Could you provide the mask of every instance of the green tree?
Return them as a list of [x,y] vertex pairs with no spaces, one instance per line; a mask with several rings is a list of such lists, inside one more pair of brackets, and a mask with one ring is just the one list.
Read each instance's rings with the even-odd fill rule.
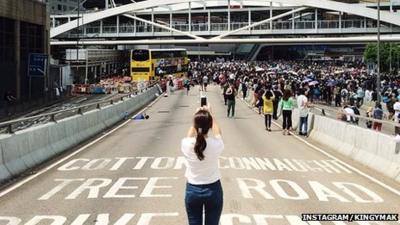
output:
[[[397,59],[400,58],[400,45],[397,43],[393,43],[391,44],[382,42],[380,46],[380,58],[381,64],[380,68],[382,72],[389,72],[390,70],[390,61],[392,61],[392,68],[397,68]],[[363,54],[364,60],[367,63],[377,63],[377,44],[375,43],[371,43],[366,46],[366,47]],[[391,58],[390,55],[390,51],[391,53]]]

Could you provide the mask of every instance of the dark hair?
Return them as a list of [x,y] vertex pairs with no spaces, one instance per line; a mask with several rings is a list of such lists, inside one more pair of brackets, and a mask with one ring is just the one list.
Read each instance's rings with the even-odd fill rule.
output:
[[291,91],[289,89],[285,89],[283,95],[283,100],[286,101],[290,98],[291,94]]
[[203,152],[205,149],[207,145],[204,135],[206,135],[213,124],[213,120],[211,115],[208,111],[204,110],[200,110],[195,114],[194,119],[194,129],[195,127],[197,133],[196,142],[194,146],[194,150],[199,160],[203,160],[205,156],[204,156]]
[[265,96],[267,100],[271,100],[269,99],[273,96],[270,90],[268,90],[265,92]]
[[300,88],[298,92],[299,95],[305,95],[305,90],[302,88]]

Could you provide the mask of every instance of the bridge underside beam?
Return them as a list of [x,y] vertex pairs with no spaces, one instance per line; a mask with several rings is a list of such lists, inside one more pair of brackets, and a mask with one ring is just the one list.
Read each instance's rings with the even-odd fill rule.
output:
[[[315,37],[293,38],[257,38],[235,39],[206,39],[202,40],[196,39],[188,39],[166,40],[114,40],[116,41],[101,40],[81,41],[79,45],[120,45],[149,44],[149,45],[154,44],[229,44],[233,43],[240,44],[250,43],[259,44],[309,44],[323,43],[327,44],[346,43],[368,43],[377,41],[377,35],[371,35],[373,36],[343,37]],[[400,35],[381,35],[381,41],[390,42],[400,42]],[[50,45],[76,45],[76,41],[51,41]]]

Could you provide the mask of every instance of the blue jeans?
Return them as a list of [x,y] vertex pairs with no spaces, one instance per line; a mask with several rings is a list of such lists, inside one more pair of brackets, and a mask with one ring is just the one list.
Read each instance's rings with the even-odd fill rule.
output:
[[235,100],[229,100],[228,98],[227,103],[228,106],[227,111],[227,117],[229,117],[231,115],[233,118],[235,114]]
[[[308,116],[304,117],[300,117],[299,132],[304,134],[308,132]],[[304,130],[303,128],[304,126]]]
[[201,185],[195,185],[187,183],[186,188],[185,204],[189,223],[189,225],[203,225],[203,209],[204,207],[205,221],[205,225],[218,225],[222,210],[223,206],[223,192],[222,187],[220,181],[211,184]]

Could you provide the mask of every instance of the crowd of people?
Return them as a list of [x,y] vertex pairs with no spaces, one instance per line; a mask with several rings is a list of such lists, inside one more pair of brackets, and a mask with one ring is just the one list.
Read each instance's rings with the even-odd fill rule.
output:
[[[340,64],[332,62],[321,62],[285,61],[263,62],[230,61],[225,62],[191,62],[188,76],[203,86],[204,81],[212,81],[220,85],[224,96],[228,117],[235,117],[235,97],[238,93],[242,99],[252,99],[252,104],[259,109],[259,113],[264,113],[266,130],[271,131],[271,119],[276,120],[281,114],[283,118],[283,133],[289,135],[292,128],[292,111],[294,107],[298,106],[300,116],[299,135],[307,135],[307,121],[309,109],[313,103],[323,104],[338,107],[343,112],[338,119],[352,123],[358,123],[358,118],[354,115],[360,115],[360,107],[365,101],[375,102],[375,106],[367,110],[365,116],[380,120],[386,118],[399,122],[400,113],[400,79],[396,76],[381,76],[381,82],[382,100],[385,104],[389,115],[384,114],[381,103],[377,101],[378,96],[376,92],[376,76],[368,73],[365,66],[361,63]],[[380,131],[383,123],[367,121],[367,127]],[[396,127],[396,133],[400,133],[400,129]]]

